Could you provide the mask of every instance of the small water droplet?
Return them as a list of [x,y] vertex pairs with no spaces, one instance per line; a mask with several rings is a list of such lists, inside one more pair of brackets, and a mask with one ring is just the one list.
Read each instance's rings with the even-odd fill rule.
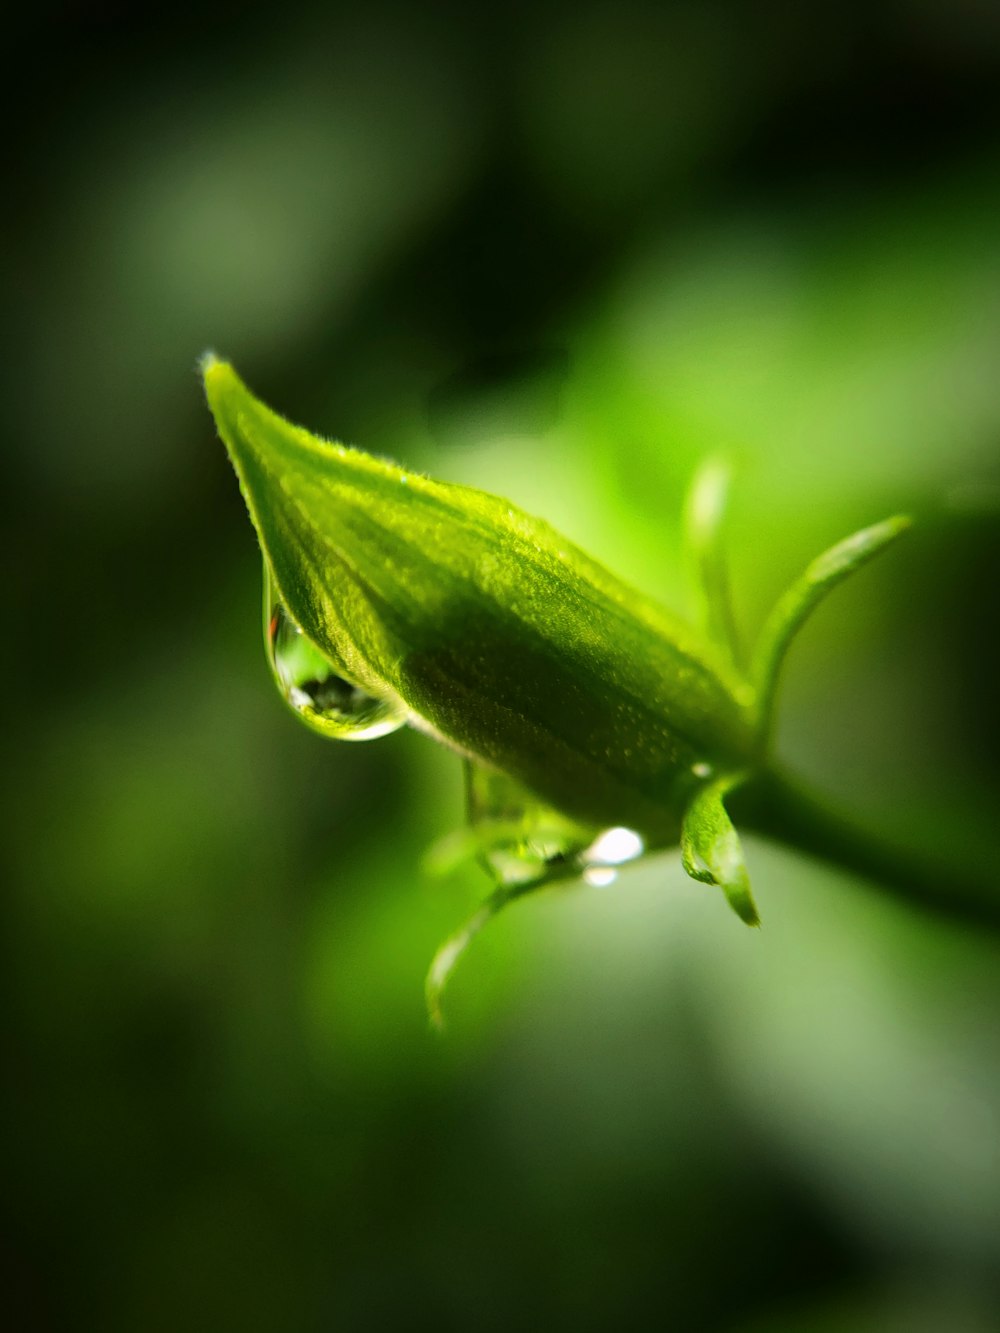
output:
[[406,723],[407,711],[399,701],[374,698],[344,678],[330,661],[307,637],[280,600],[269,571],[265,565],[264,595],[266,647],[273,675],[285,700],[308,726],[325,736],[345,740],[369,740],[391,733]]
[[611,867],[591,866],[584,870],[583,879],[589,886],[600,888],[607,887],[613,884],[617,877],[617,870]]
[[705,762],[697,762],[691,766],[691,772],[696,778],[703,779],[709,779],[712,775],[712,766]]

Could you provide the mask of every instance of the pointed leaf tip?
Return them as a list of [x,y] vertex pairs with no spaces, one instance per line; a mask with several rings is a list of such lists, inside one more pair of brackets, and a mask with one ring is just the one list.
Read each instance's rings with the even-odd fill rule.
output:
[[728,775],[700,789],[692,800],[685,815],[681,838],[682,861],[686,872],[697,881],[718,885],[722,889],[731,908],[749,926],[759,926],[759,917],[752,894],[740,839],[724,807],[724,799],[741,781],[741,775]]
[[203,354],[199,361],[199,367],[207,397],[211,407],[214,395],[225,386],[239,383],[238,378],[231,364],[217,356],[214,351],[209,350]]
[[810,584],[824,586],[837,582],[867,562],[885,547],[912,526],[913,520],[909,515],[898,514],[854,533],[833,546],[811,562],[806,571],[806,578]]

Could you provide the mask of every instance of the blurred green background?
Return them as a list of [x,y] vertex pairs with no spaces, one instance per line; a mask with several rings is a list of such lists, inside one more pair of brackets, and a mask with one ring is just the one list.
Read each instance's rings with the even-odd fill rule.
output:
[[791,764],[876,826],[950,861],[954,874],[1000,879],[997,587],[1000,582],[1000,12],[986,0],[818,4],[520,2],[482,13],[454,4],[148,10],[108,3],[40,4],[18,19],[7,51],[6,398],[8,876],[3,898],[5,1307],[16,1330],[635,1329],[964,1333],[998,1327],[1000,1258],[1000,948],[996,940],[902,908],[869,886],[755,840],[747,847],[764,930],[750,933],[667,855],[624,872],[613,889],[555,891],[510,910],[475,944],[449,991],[449,1037],[428,1034],[421,979],[434,948],[486,888],[474,872],[431,883],[419,871],[423,849],[462,820],[458,761],[415,733],[339,747],[306,732],[278,702],[260,648],[260,559],[235,482],[202,401],[195,358],[211,345],[291,419],[440,476],[508,494],[671,607],[686,608],[677,527],[684,486],[699,457],[725,447],[738,461],[732,545],[737,602],[748,635],[804,561],[853,528],[909,506],[922,520],[913,537],[830,600],[793,651],[780,707],[779,748]]

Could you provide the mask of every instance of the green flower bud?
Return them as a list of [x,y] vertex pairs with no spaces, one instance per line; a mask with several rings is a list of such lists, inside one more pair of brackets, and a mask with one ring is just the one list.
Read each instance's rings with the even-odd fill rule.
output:
[[[717,467],[695,491],[689,533],[701,573],[706,605],[704,633],[687,625],[610,573],[548,525],[505,500],[468,487],[438,482],[293,426],[252,397],[229,365],[210,356],[202,363],[208,401],[238,476],[264,555],[269,584],[268,636],[279,684],[306,720],[335,736],[377,736],[406,721],[450,746],[477,766],[476,791],[489,791],[486,817],[520,848],[534,840],[538,874],[512,878],[498,869],[502,900],[559,874],[615,865],[616,847],[657,848],[683,843],[684,865],[694,877],[722,885],[740,917],[757,920],[737,836],[722,805],[725,796],[761,763],[777,672],[793,633],[823,592],[893,538],[906,524],[899,518],[864,531],[826,553],[780,604],[764,635],[752,678],[740,671],[717,542],[724,478]],[[437,985],[471,932],[447,945]]]
[[550,527],[503,500],[470,488],[437,482],[293,427],[251,397],[230,366],[213,360],[204,367],[208,398],[240,481],[281,601],[308,639],[370,696],[404,706],[408,720],[461,752],[517,779],[558,810],[595,827],[628,825],[654,845],[677,840],[685,805],[704,765],[729,770],[749,762],[755,742],[750,692],[709,643],[601,567]]

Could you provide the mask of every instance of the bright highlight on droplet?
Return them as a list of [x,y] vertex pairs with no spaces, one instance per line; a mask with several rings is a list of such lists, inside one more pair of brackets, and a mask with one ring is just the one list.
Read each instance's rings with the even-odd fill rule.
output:
[[617,877],[617,872],[613,867],[593,866],[586,869],[583,873],[583,881],[591,887],[606,887],[612,885]]
[[626,827],[612,827],[601,833],[583,854],[583,859],[598,866],[614,866],[633,860],[644,852],[644,842],[638,833]]

